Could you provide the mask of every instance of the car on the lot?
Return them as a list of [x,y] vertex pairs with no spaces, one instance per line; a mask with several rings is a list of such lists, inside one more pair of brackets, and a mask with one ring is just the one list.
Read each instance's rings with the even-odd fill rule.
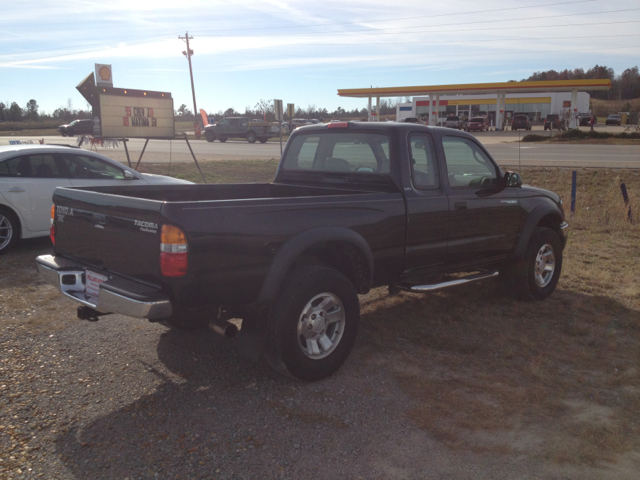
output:
[[566,130],[566,125],[563,119],[560,119],[559,115],[555,114],[550,114],[545,117],[544,123],[544,130],[555,129]]
[[475,117],[471,117],[467,123],[466,131],[488,131],[490,127],[490,122],[488,117],[479,116]]
[[93,124],[92,120],[88,119],[79,119],[75,120],[69,124],[61,125],[59,127],[59,131],[62,136],[86,135],[93,135]]
[[[592,115],[588,113],[579,113],[579,126],[589,126]],[[597,119],[594,115],[594,124],[597,124]]]
[[191,184],[192,182],[165,176],[141,173],[105,156],[75,147],[46,145],[10,145],[0,147],[0,254],[4,253],[20,239],[50,235],[50,226],[52,198],[55,187],[122,186],[131,186],[169,184]]
[[517,129],[531,130],[532,123],[528,116],[523,114],[513,115],[511,126],[511,130],[519,130]]
[[458,116],[450,116],[445,119],[444,127],[451,128],[460,129],[458,130],[463,130],[465,129],[467,124],[466,119]]
[[618,114],[610,114],[607,118],[605,122],[606,125],[621,125],[621,116]]

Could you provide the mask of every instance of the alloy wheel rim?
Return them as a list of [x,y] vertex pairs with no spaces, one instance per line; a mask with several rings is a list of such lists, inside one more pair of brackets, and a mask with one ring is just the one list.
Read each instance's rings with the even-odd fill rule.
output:
[[544,244],[539,250],[536,257],[534,269],[534,274],[536,283],[540,288],[544,288],[550,283],[554,273],[556,264],[555,259],[555,253],[553,247],[549,244]]
[[310,359],[317,360],[327,357],[336,349],[342,338],[346,322],[344,306],[340,299],[332,293],[324,292],[315,296],[305,305],[299,318],[297,329],[298,344],[303,353]]
[[4,249],[8,245],[11,240],[13,235],[13,231],[12,226],[7,217],[0,214],[0,250]]

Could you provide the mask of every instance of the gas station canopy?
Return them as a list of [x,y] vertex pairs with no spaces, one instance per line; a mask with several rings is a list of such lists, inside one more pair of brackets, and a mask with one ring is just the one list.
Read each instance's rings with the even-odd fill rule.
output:
[[[369,121],[378,121],[378,115],[381,97],[422,96],[429,95],[429,125],[437,125],[437,120],[432,113],[435,105],[435,112],[439,112],[440,95],[495,94],[497,103],[496,128],[502,130],[505,122],[504,114],[506,102],[505,95],[509,93],[571,92],[571,115],[570,128],[575,128],[577,124],[577,91],[607,90],[611,88],[611,81],[607,79],[594,79],[592,80],[570,80],[509,82],[424,86],[390,87],[376,88],[338,89],[338,95],[342,97],[357,98],[368,98]],[[372,98],[376,98],[377,103],[376,113],[372,114]]]
[[611,89],[611,81],[607,79],[598,79],[594,80],[574,80],[540,81],[510,82],[469,84],[422,86],[347,89],[338,89],[338,95],[342,97],[358,98],[377,97],[390,97],[413,96],[444,94],[486,94],[503,92],[518,93],[557,92],[579,90],[583,91],[606,90]]

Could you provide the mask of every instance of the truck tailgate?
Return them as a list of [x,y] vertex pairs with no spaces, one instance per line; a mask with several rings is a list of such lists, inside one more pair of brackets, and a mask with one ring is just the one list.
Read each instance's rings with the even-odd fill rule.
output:
[[119,196],[78,189],[57,188],[54,194],[56,235],[55,252],[96,267],[153,282],[160,280],[160,267],[159,263],[162,221],[162,201]]

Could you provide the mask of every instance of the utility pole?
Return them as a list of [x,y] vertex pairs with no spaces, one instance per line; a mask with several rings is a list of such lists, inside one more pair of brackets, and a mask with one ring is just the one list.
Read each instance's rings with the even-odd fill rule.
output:
[[199,116],[196,104],[196,100],[195,93],[192,70],[191,57],[194,53],[189,46],[189,40],[194,38],[189,36],[187,31],[184,37],[177,37],[180,39],[186,41],[187,49],[182,52],[187,58],[189,63],[190,76],[194,107],[194,118],[198,118]]

